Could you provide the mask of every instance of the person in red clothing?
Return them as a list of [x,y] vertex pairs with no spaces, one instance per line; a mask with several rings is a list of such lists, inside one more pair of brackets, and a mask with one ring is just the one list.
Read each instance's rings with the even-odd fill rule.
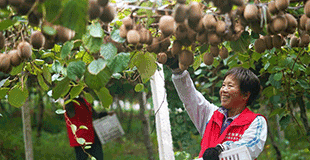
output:
[[[97,114],[93,109],[90,103],[87,102],[86,99],[80,97],[73,99],[77,102],[72,101],[65,106],[66,111],[65,113],[65,117],[70,146],[75,148],[76,158],[78,160],[85,160],[89,157],[92,156],[96,158],[98,160],[103,160],[103,154],[102,145],[97,135],[94,130],[93,123],[92,125],[93,119],[94,118],[98,118]],[[77,142],[77,138],[82,138],[85,140],[85,144],[80,144],[80,143]],[[83,149],[86,145],[87,144],[90,144],[91,148],[87,149]],[[72,126],[75,125],[76,129],[75,134],[73,131],[75,130],[70,126]],[[80,126],[86,126],[81,128],[80,127]],[[104,113],[106,114],[101,116],[104,116],[108,113]]]

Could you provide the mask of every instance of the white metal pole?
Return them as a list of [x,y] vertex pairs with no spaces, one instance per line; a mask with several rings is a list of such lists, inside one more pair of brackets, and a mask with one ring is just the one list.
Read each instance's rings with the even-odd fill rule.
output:
[[[164,75],[163,70],[157,71],[159,70],[157,70],[150,80],[151,84],[152,95],[154,107],[156,126],[157,138],[159,150],[159,156],[160,160],[173,160],[175,159],[173,150],[172,139],[170,122],[167,98],[165,87]],[[162,64],[157,64],[162,68],[163,68]]]

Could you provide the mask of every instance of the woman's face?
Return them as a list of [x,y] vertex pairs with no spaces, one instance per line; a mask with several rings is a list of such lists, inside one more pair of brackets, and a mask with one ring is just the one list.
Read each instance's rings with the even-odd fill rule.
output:
[[227,109],[233,109],[246,106],[247,100],[249,96],[244,96],[246,95],[241,94],[239,82],[231,75],[228,75],[224,80],[221,88],[219,92],[220,92],[219,95],[220,93],[221,106],[225,107]]

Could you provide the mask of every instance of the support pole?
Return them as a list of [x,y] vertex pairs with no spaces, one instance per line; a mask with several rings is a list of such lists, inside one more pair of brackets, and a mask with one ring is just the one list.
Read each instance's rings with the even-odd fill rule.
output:
[[[175,159],[173,150],[172,139],[170,122],[167,98],[165,87],[164,76],[163,70],[157,71],[159,70],[157,70],[150,80],[151,84],[152,95],[154,107],[155,114],[157,138],[159,150],[159,156],[160,160],[173,160]],[[157,64],[162,68],[163,68],[162,64]]]
[[24,138],[25,154],[25,159],[28,160],[33,160],[33,155],[32,138],[31,120],[31,115],[29,107],[29,103],[28,98],[25,103],[22,107],[22,111],[23,129]]

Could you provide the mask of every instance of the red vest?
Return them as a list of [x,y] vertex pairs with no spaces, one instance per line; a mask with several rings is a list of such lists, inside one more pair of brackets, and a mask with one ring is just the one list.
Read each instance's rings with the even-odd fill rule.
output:
[[[75,113],[74,117],[70,118],[68,117],[67,113],[65,113],[66,115],[65,117],[66,121],[67,131],[71,147],[82,146],[76,141],[76,137],[74,135],[70,126],[70,121],[69,123],[68,119],[70,120],[72,124],[76,125],[77,129],[76,134],[77,138],[83,138],[87,141],[85,142],[90,142],[94,143],[94,129],[92,123],[92,109],[90,104],[84,99],[85,103],[79,101],[80,105],[77,104],[73,102],[74,104],[75,109]],[[87,127],[89,129],[79,129],[79,125],[80,126],[83,125]],[[83,105],[86,103],[87,106]]]
[[206,127],[203,137],[201,141],[201,150],[199,154],[200,159],[201,158],[205,150],[211,147],[215,147],[217,144],[221,144],[226,141],[237,141],[240,139],[244,132],[250,125],[259,114],[254,113],[247,108],[245,108],[237,118],[233,120],[229,126],[224,130],[222,134],[220,134],[221,129],[223,121],[224,115],[217,110],[214,113]]

